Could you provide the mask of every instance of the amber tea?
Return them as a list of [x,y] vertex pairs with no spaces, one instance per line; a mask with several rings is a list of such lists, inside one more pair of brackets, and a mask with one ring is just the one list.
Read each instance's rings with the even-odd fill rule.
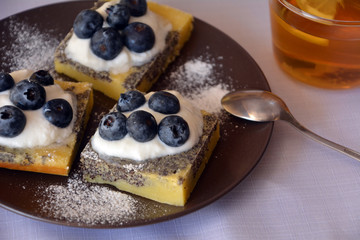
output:
[[274,53],[280,65],[284,70],[297,79],[309,84],[320,87],[337,89],[342,88],[348,88],[360,86],[360,0],[270,0],[271,19]]

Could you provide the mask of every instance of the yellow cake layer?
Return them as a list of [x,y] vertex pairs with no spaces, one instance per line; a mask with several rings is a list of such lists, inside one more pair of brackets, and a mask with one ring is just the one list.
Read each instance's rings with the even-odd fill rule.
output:
[[[148,2],[148,8],[152,11],[168,20],[172,25],[172,30],[170,34],[171,43],[175,41],[176,46],[167,46],[168,49],[161,54],[165,54],[165,61],[162,62],[160,67],[156,61],[157,56],[148,64],[145,69],[140,67],[132,67],[128,72],[114,75],[110,73],[105,73],[106,76],[101,78],[97,76],[95,71],[82,65],[80,67],[70,61],[66,61],[64,54],[57,50],[54,61],[56,71],[64,74],[78,81],[83,81],[92,83],[94,88],[95,89],[100,91],[111,98],[118,100],[121,93],[131,89],[136,89],[146,93],[157,80],[161,73],[165,70],[169,63],[173,61],[180,52],[184,44],[190,37],[193,27],[193,17],[189,14],[168,6],[162,5],[152,2]],[[71,31],[62,43],[61,41],[58,49],[65,48],[66,44],[72,33]],[[130,78],[138,78],[133,84],[133,79],[129,85],[125,82]]]
[[0,146],[0,167],[10,169],[37,172],[60,175],[68,175],[83,134],[93,106],[93,100],[91,84],[87,83],[82,83],[58,81],[55,80],[55,83],[62,87],[64,90],[73,92],[77,99],[77,111],[79,111],[76,115],[77,119],[75,121],[73,132],[69,138],[69,141],[65,144],[53,144],[49,146],[30,148],[9,148]]

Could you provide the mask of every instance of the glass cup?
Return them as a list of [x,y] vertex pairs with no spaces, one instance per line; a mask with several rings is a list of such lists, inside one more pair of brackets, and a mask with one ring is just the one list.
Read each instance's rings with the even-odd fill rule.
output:
[[[339,89],[353,88],[360,85],[360,0],[333,0],[341,2],[340,8],[336,11],[337,16],[333,19],[316,16],[300,9],[295,0],[269,0],[272,32],[273,47],[275,56],[283,70],[295,78],[305,83],[322,88]],[[307,1],[300,1],[303,3]]]

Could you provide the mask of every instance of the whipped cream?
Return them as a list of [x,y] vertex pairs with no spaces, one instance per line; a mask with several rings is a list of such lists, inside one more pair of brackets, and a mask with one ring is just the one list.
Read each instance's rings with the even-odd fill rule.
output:
[[[153,30],[155,34],[155,43],[152,49],[142,53],[132,52],[124,46],[122,50],[118,56],[111,60],[105,60],[98,57],[91,51],[90,44],[90,38],[86,39],[81,39],[76,36],[76,34],[72,34],[65,49],[65,53],[68,58],[73,60],[97,71],[107,71],[113,74],[118,74],[126,72],[133,66],[141,66],[148,62],[165,49],[166,45],[166,37],[168,33],[172,28],[171,24],[160,16],[156,14],[148,9],[145,15],[138,17],[130,17],[129,23],[136,22],[142,22],[150,26]],[[106,3],[96,10],[106,19],[107,15],[106,10],[109,6],[119,3],[119,0],[111,1]],[[106,21],[105,19],[103,26],[104,27],[109,27]]]
[[[73,109],[73,121],[65,128],[60,128],[55,126],[45,119],[42,112],[42,108],[35,110],[22,110],[26,117],[26,124],[24,130],[17,136],[10,138],[0,136],[0,145],[13,148],[29,148],[41,146],[47,146],[53,143],[65,143],[72,132],[74,124],[76,111],[76,101],[72,94],[63,90],[58,84],[48,86],[44,86],[46,93],[46,101],[57,98],[61,98],[68,101]],[[10,74],[14,79],[16,83],[22,80],[29,78],[33,71],[27,70],[21,70],[10,73]],[[0,92],[0,107],[7,105],[14,105],[9,98],[10,90]]]
[[[180,116],[188,123],[190,131],[189,139],[181,146],[177,147],[172,147],[167,145],[161,141],[158,135],[150,141],[144,143],[138,142],[127,134],[122,140],[110,141],[104,139],[99,135],[99,131],[97,130],[91,140],[92,148],[101,156],[110,156],[130,159],[138,161],[143,161],[147,159],[155,158],[175,154],[189,150],[199,141],[203,131],[203,117],[200,110],[196,107],[190,101],[183,97],[176,91],[167,91],[173,94],[179,99],[180,105],[180,110],[176,115]],[[143,110],[151,113],[155,118],[158,125],[162,119],[168,115],[153,111],[148,105],[148,100],[154,92],[151,92],[145,95],[146,103],[133,111]],[[133,112],[124,112],[123,114],[127,117]]]

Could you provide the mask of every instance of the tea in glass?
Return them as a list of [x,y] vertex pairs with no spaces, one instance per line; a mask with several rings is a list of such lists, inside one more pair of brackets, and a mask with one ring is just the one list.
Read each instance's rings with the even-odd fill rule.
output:
[[274,53],[282,69],[298,80],[318,87],[335,89],[350,88],[360,86],[360,0],[269,0]]

